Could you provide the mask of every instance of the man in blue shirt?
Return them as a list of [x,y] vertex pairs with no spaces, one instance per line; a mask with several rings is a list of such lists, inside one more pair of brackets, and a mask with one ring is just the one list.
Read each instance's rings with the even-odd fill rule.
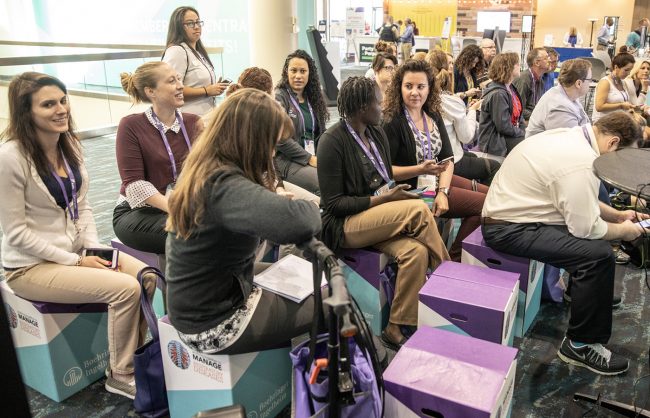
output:
[[610,42],[610,35],[609,31],[614,22],[613,17],[608,17],[604,25],[600,29],[597,34],[597,45],[596,50],[607,50],[609,46]]
[[406,27],[403,33],[400,38],[402,56],[403,62],[409,59],[411,55],[411,51],[415,42],[414,38],[412,22],[410,18],[406,17],[405,22]]
[[648,27],[650,24],[649,18],[644,18],[639,21],[639,28],[631,32],[627,37],[625,45],[628,47],[628,52],[633,53],[637,51],[641,47],[643,43],[641,39],[641,33],[643,27]]

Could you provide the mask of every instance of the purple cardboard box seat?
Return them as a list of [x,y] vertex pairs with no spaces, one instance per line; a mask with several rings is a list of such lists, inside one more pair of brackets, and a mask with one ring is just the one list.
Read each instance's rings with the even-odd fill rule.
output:
[[463,240],[461,261],[465,264],[481,266],[520,274],[520,282],[517,313],[515,324],[515,336],[523,337],[532,324],[539,310],[541,298],[544,264],[538,261],[510,255],[499,252],[488,247],[483,238],[480,226]]
[[190,418],[200,411],[238,404],[244,405],[249,417],[275,417],[291,402],[291,386],[292,366],[289,354],[291,347],[232,355],[210,355],[193,351],[181,341],[177,332],[165,316],[158,321],[164,373],[171,418]]
[[390,303],[392,299],[392,289],[386,269],[389,257],[376,250],[368,249],[345,249],[339,255],[339,264],[343,270],[346,280],[349,293],[355,298],[366,321],[375,335],[381,335],[381,331],[387,325],[390,312]]
[[[139,260],[149,266],[154,267],[160,270],[160,263],[158,254],[140,251],[127,246],[117,238],[113,238],[111,241],[111,246],[121,252],[119,253],[125,253]],[[158,288],[154,295],[153,305],[154,311],[157,317],[160,318],[166,314],[165,309],[162,292]],[[163,270],[162,274],[166,274]]]
[[419,293],[418,314],[418,326],[427,326],[446,330],[500,344],[512,345],[514,334],[514,322],[516,315],[519,279],[519,274],[449,261],[445,261],[433,272]]
[[438,416],[448,418],[501,418],[510,417],[516,367],[517,350],[511,347],[501,345],[443,330],[424,326],[419,328],[415,333],[403,346],[383,374],[386,393],[385,400],[385,416],[393,418],[409,418]]
[[99,379],[103,377],[109,360],[106,304],[63,304],[29,301],[16,295],[3,280],[0,287],[21,372],[24,383],[53,400],[60,402]]

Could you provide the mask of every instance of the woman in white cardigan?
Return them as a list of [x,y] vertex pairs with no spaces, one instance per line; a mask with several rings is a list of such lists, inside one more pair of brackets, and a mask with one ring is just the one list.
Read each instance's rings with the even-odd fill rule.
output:
[[480,100],[471,102],[468,110],[461,98],[453,94],[453,74],[449,70],[448,55],[440,50],[431,50],[427,56],[427,60],[432,66],[437,82],[441,89],[442,115],[446,130],[454,152],[454,173],[459,176],[485,184],[489,184],[493,176],[500,167],[500,162],[487,158],[482,158],[463,149],[463,145],[472,144],[475,139],[478,127],[477,114],[481,104]]
[[[140,288],[135,278],[144,264],[122,253],[116,266],[97,256],[81,256],[83,248],[100,247],[92,212],[87,199],[89,180],[83,163],[80,143],[74,135],[66,88],[60,80],[41,73],[27,72],[14,77],[9,86],[9,124],[2,136],[3,142],[0,146],[0,193],[4,198],[0,211],[0,225],[4,234],[2,238],[2,264],[8,286],[19,296],[26,299],[57,303],[106,303],[108,307],[108,333],[110,364],[105,385],[107,390],[133,399],[135,395],[133,353],[145,336],[140,315]],[[145,277],[148,293],[154,290],[154,277]]]

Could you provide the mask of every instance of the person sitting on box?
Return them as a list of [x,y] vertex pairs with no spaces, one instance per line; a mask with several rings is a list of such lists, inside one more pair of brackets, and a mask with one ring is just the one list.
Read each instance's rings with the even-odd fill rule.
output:
[[169,198],[194,140],[204,125],[198,116],[190,113],[182,113],[178,110],[184,103],[183,86],[179,74],[165,62],[155,61],[146,63],[137,68],[133,74],[121,73],[122,87],[136,103],[152,103],[144,112],[126,116],[120,120],[116,138],[116,155],[118,168],[122,182],[119,197],[113,213],[113,230],[122,243],[137,250],[157,254],[164,254],[167,234],[165,230]]
[[568,329],[557,354],[563,361],[583,367],[603,375],[616,375],[628,370],[628,360],[604,347],[611,335],[613,297],[615,273],[615,258],[609,240],[621,239],[630,242],[640,235],[644,229],[635,221],[649,217],[631,210],[618,211],[598,200],[599,181],[593,171],[593,162],[600,155],[635,145],[642,137],[642,130],[625,112],[616,112],[602,117],[594,126],[587,125],[548,131],[528,138],[512,151],[497,173],[489,189],[482,214],[482,231],[485,242],[493,249],[509,254],[540,261],[565,270],[571,275],[571,313]]
[[381,119],[381,92],[374,81],[364,77],[350,77],[342,84],[338,98],[338,110],[342,119],[322,134],[318,152],[319,163],[318,172],[321,188],[321,206],[323,210],[323,242],[335,252],[342,248],[362,248],[370,246],[396,259],[398,264],[395,294],[391,308],[388,326],[383,330],[381,338],[386,345],[396,350],[407,340],[399,326],[417,326],[417,295],[425,281],[427,269],[434,269],[449,256],[440,236],[431,211],[418,195],[407,191],[411,187],[405,184],[395,185],[387,137],[378,125]]
[[167,279],[169,320],[179,333],[181,340],[193,349],[205,353],[235,354],[267,350],[289,343],[290,339],[308,331],[312,322],[313,295],[300,304],[253,285],[255,253],[261,238],[281,244],[306,242],[320,232],[321,225],[318,207],[307,200],[294,200],[275,194],[276,174],[273,163],[273,154],[278,141],[293,133],[282,131],[291,124],[281,106],[266,93],[246,87],[229,96],[217,109],[187,158],[183,172],[169,201],[167,252]]
[[319,136],[325,131],[325,124],[329,118],[326,104],[322,93],[315,61],[307,52],[299,49],[287,56],[282,72],[281,79],[276,86],[275,97],[290,117],[294,125],[293,140],[285,140],[278,143],[275,164],[283,179],[299,186],[316,195],[320,194],[316,168],[317,164],[316,151]]
[[425,61],[410,60],[400,67],[393,78],[384,103],[384,122],[383,127],[388,139],[395,180],[408,184],[413,188],[427,187],[436,190],[433,212],[435,217],[462,218],[462,223],[456,238],[450,249],[449,254],[452,260],[460,262],[462,241],[480,225],[480,215],[487,190],[486,186],[454,174],[454,154],[441,113],[442,105],[439,88],[435,81],[431,66]]
[[[9,123],[2,135],[3,143],[0,147],[0,193],[6,198],[0,208],[0,225],[3,232],[2,243],[2,264],[8,286],[19,296],[28,300],[67,304],[104,303],[108,304],[108,341],[110,360],[105,387],[107,391],[133,399],[136,394],[133,357],[134,351],[144,342],[146,325],[140,314],[140,286],[136,279],[145,264],[121,252],[115,266],[111,261],[94,255],[84,256],[84,248],[106,248],[99,244],[96,227],[87,195],[90,182],[85,167],[80,143],[74,132],[66,86],[56,78],[36,72],[26,72],[15,76],[8,86],[9,112]],[[155,275],[144,275],[145,285],[151,297],[155,288]]]

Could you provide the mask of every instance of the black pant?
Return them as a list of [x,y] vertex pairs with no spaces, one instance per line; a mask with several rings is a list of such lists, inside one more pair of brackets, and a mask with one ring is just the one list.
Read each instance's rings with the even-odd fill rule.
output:
[[481,158],[470,152],[464,152],[463,158],[461,160],[454,164],[454,174],[472,180],[476,180],[484,184],[489,185],[494,175],[500,167],[500,163],[498,161],[487,158]]
[[113,220],[113,228],[116,235],[125,245],[140,251],[158,254],[164,254],[167,235],[165,228],[167,213],[159,209],[147,206],[133,209],[129,206],[127,202],[123,202],[114,209]]
[[524,140],[526,138],[523,136],[521,137],[505,137],[505,138],[507,153],[508,155],[512,150],[512,149]]
[[556,267],[564,269],[570,273],[572,282],[571,289],[571,315],[566,335],[572,340],[583,343],[607,343],[611,335],[612,315],[612,306],[615,272],[615,258],[610,244],[604,240],[579,239],[570,234],[566,226],[556,226],[537,223],[530,224],[483,225],[482,230],[485,241],[492,248],[505,253],[541,261]]

